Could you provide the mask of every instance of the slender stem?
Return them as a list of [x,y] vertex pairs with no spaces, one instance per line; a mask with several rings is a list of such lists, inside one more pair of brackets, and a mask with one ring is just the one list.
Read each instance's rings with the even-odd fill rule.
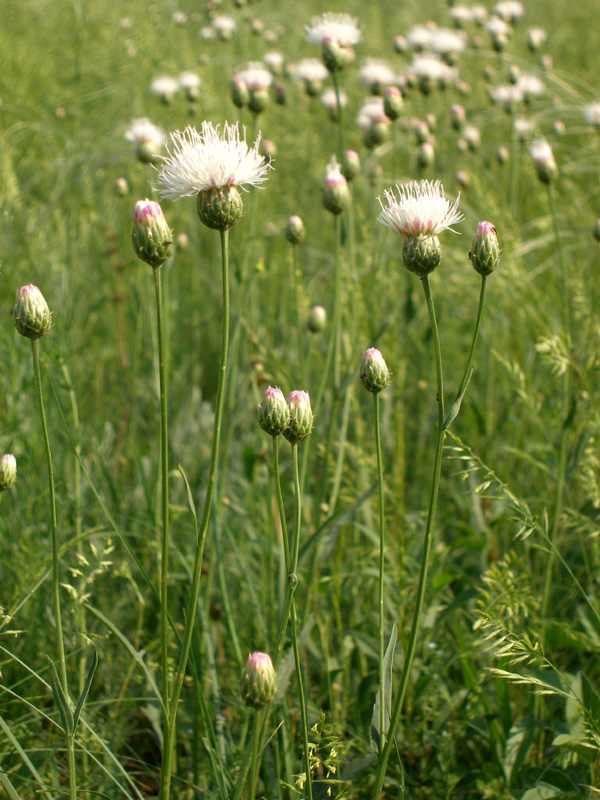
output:
[[176,723],[178,704],[183,684],[193,636],[201,578],[204,549],[209,523],[217,469],[223,412],[229,343],[230,324],[229,277],[229,231],[221,231],[223,308],[222,323],[222,347],[220,373],[215,412],[212,447],[207,488],[201,521],[196,546],[191,589],[185,619],[185,626],[177,669],[175,674],[169,712],[169,722],[164,744],[160,786],[160,800],[169,800],[174,747],[176,735]]
[[257,756],[263,721],[265,715],[263,710],[256,710],[254,714],[252,738],[250,743],[247,749],[246,754],[233,796],[231,800],[240,800],[248,774],[252,768],[250,800],[254,797],[253,791],[255,775],[254,771],[256,767]]
[[376,776],[374,800],[380,800],[388,761],[395,741],[395,736],[402,708],[414,657],[419,626],[424,600],[430,556],[433,538],[433,531],[438,499],[445,433],[444,420],[443,380],[441,346],[433,302],[427,275],[422,279],[432,330],[435,357],[437,384],[438,419],[435,449],[433,475],[419,579],[411,629],[399,685],[391,714],[387,739],[382,751]]
[[340,215],[335,215],[334,220],[335,242],[334,290],[333,328],[334,344],[333,348],[334,354],[334,376],[333,381],[334,395],[337,396],[340,387],[341,377],[340,352],[341,342],[341,323],[342,319],[341,298],[341,257],[340,248],[341,219]]
[[258,778],[259,760],[258,756],[260,747],[261,738],[261,734],[266,716],[267,708],[255,712],[251,752],[251,758],[250,785],[249,800],[253,800],[256,795],[256,786]]
[[[162,265],[153,270],[154,276],[158,330],[159,366],[160,424],[161,482],[162,514],[162,537],[160,575],[160,636],[163,702],[168,716],[169,708],[169,683],[168,660],[169,633],[168,616],[168,567],[169,545],[169,488],[168,473],[169,469],[168,448],[167,380],[167,360],[165,339],[164,306],[162,278]],[[168,725],[168,720],[164,719],[164,725]]]
[[380,421],[380,410],[379,393],[374,393],[375,415],[375,434],[377,458],[379,501],[379,536],[380,542],[379,565],[379,694],[380,707],[379,712],[379,755],[381,759],[382,749],[386,741],[385,722],[386,701],[384,659],[385,648],[384,641],[384,577],[385,555],[384,492]]
[[[39,352],[39,340],[32,338],[32,351],[34,372],[42,430],[47,460],[51,517],[51,532],[53,564],[52,572],[53,578],[53,600],[57,634],[57,641],[59,656],[59,668],[58,672],[62,690],[65,698],[69,699],[60,598],[60,581],[59,554],[54,474],[45,411],[41,379]],[[68,771],[69,775],[69,794],[70,800],[77,800],[74,744],[72,735],[65,731],[67,739]]]
[[342,159],[344,152],[344,138],[343,115],[343,109],[340,100],[340,92],[339,87],[338,74],[334,71],[332,74],[333,81],[336,98],[337,116],[338,121],[339,147],[339,155]]
[[289,619],[292,599],[291,585],[289,577],[292,571],[291,566],[291,558],[285,511],[281,487],[281,480],[279,462],[279,437],[273,437],[273,469],[275,481],[275,486],[282,534],[286,572],[288,579],[285,598],[280,618],[278,636],[275,651],[275,658],[274,667],[277,672],[283,653],[283,645],[285,637],[285,633]]
[[308,729],[307,708],[299,650],[298,646],[297,617],[295,600],[294,595],[298,580],[296,573],[298,564],[301,522],[301,506],[302,502],[299,469],[298,464],[298,443],[292,443],[292,463],[296,502],[294,532],[291,553],[291,571],[289,575],[291,594],[291,611],[290,616],[292,643],[297,677],[302,726],[302,733],[306,778],[306,784],[309,800],[313,799],[312,784],[312,777],[310,767],[310,755],[308,737]]

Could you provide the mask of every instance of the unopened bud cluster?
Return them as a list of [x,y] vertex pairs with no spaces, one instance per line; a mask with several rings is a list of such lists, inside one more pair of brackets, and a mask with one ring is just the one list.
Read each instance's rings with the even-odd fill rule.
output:
[[32,340],[38,339],[47,333],[51,325],[51,313],[47,303],[39,288],[33,285],[22,286],[17,292],[15,304],[13,311],[16,329],[18,333]]
[[15,457],[11,454],[5,454],[0,459],[0,493],[8,490],[12,487],[16,480],[17,474],[17,463]]
[[377,394],[387,387],[390,382],[390,373],[385,361],[380,351],[375,348],[369,348],[363,354],[360,372],[360,377],[364,387],[370,392]]
[[169,258],[173,251],[172,232],[167,223],[161,207],[157,202],[146,199],[137,202],[134,208],[133,215],[132,241],[135,252],[140,259],[154,268],[160,267]]
[[254,652],[248,658],[242,672],[240,690],[243,701],[248,706],[258,710],[266,707],[275,697],[277,682],[275,670],[270,656],[266,653]]
[[496,270],[500,256],[500,248],[498,242],[497,232],[494,225],[488,221],[483,221],[478,224],[469,257],[474,268],[480,275],[487,276]]

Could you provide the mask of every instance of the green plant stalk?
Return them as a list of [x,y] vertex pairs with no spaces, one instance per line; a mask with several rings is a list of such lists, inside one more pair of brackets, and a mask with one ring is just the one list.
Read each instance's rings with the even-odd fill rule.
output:
[[225,384],[229,347],[230,321],[229,278],[229,230],[221,231],[223,309],[222,328],[222,345],[220,374],[215,412],[212,447],[207,488],[195,553],[191,590],[185,618],[185,626],[177,669],[175,674],[169,710],[169,717],[163,750],[163,758],[160,781],[160,800],[169,800],[176,732],[177,710],[183,684],[193,636],[202,571],[202,567],[205,544],[209,524],[218,460],[225,391]]
[[306,785],[309,800],[313,800],[312,779],[310,768],[310,757],[308,737],[308,729],[307,708],[298,643],[296,606],[294,596],[298,581],[296,573],[298,565],[301,523],[301,505],[302,501],[298,459],[298,443],[292,443],[292,465],[296,499],[294,533],[291,552],[291,571],[289,575],[291,600],[290,616],[292,644],[297,676],[299,699],[301,713],[303,746],[306,775]]
[[256,776],[254,771],[256,767],[259,742],[261,735],[263,720],[265,715],[264,710],[256,710],[254,714],[253,729],[251,741],[247,749],[246,754],[234,793],[231,800],[240,800],[248,774],[252,769],[250,799],[254,798],[254,789]]
[[[468,356],[467,361],[463,375],[456,397],[457,402],[465,390],[471,375],[471,367],[475,349],[478,338],[485,298],[485,293],[488,276],[483,275],[481,282],[479,301],[473,337]],[[446,429],[450,426],[446,421],[445,427]]]
[[391,753],[407,687],[415,651],[425,593],[439,490],[444,442],[446,430],[444,424],[443,376],[441,347],[435,312],[428,277],[422,279],[432,330],[436,368],[438,415],[438,422],[435,449],[433,475],[419,579],[411,629],[399,685],[392,710],[386,743],[381,751],[375,785],[374,800],[380,800],[388,761]]
[[[54,473],[42,389],[38,339],[32,339],[32,351],[34,372],[39,410],[47,461],[51,518],[52,564],[53,588],[53,601],[56,624],[59,659],[59,677],[63,693],[68,702],[69,698],[60,599],[60,579],[58,539]],[[69,778],[69,794],[70,800],[77,800],[75,760],[73,736],[65,731],[67,742],[68,770]]]
[[378,597],[379,609],[379,690],[380,694],[379,725],[379,755],[381,760],[382,749],[386,741],[385,724],[385,704],[386,700],[384,659],[385,653],[384,630],[384,578],[385,556],[384,488],[383,477],[383,464],[381,442],[380,419],[380,404],[379,393],[374,393],[375,419],[375,440],[377,455],[378,485],[379,501],[379,538],[380,542],[379,563],[379,593]]
[[290,577],[292,572],[291,563],[291,558],[285,511],[281,487],[281,480],[279,462],[279,437],[273,437],[272,449],[273,453],[273,468],[277,501],[281,527],[286,571],[288,578],[284,603],[281,613],[277,640],[275,650],[274,668],[276,672],[280,664],[283,653],[283,645],[291,608],[292,592]]
[[[168,474],[169,470],[168,445],[167,369],[162,270],[162,265],[153,270],[154,277],[158,333],[159,367],[160,423],[161,483],[162,518],[162,537],[160,575],[160,636],[163,702],[168,716],[169,710],[169,692],[170,694],[168,667],[169,632],[168,613],[168,568],[169,546],[169,487]],[[168,726],[168,719],[164,719],[163,726]]]
[[343,109],[340,100],[340,91],[339,86],[338,75],[335,71],[332,73],[332,77],[336,98],[337,113],[338,129],[338,142],[340,159],[342,158],[345,150],[344,143]]

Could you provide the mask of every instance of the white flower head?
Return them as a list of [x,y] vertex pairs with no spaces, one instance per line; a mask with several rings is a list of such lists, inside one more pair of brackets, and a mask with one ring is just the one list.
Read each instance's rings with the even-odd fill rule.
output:
[[517,89],[521,92],[524,100],[528,101],[534,98],[540,97],[544,95],[546,88],[544,82],[533,74],[523,73],[519,78],[516,84]]
[[179,86],[186,91],[190,91],[197,90],[202,82],[199,77],[194,71],[185,71],[179,74]]
[[222,133],[210,122],[204,121],[200,132],[190,125],[183,131],[171,132],[172,148],[167,148],[169,155],[163,158],[163,164],[159,171],[157,182],[160,197],[175,201],[185,197],[190,197],[211,189],[235,186],[245,189],[246,185],[256,186],[267,179],[267,173],[271,166],[259,152],[260,134],[251,148],[244,138],[240,138],[238,124],[224,124]]
[[497,16],[492,16],[485,25],[486,31],[493,37],[504,37],[509,36],[512,32],[511,26],[503,19]]
[[514,120],[513,129],[518,139],[522,142],[528,140],[533,135],[534,129],[533,123],[529,120],[523,117],[519,117]]
[[325,39],[329,39],[344,47],[350,47],[358,43],[362,37],[361,31],[358,27],[358,19],[346,13],[338,13],[326,12],[320,16],[313,17],[310,26],[305,26],[306,34],[306,40],[309,44],[322,45]]
[[218,15],[213,19],[211,24],[213,29],[214,29],[222,40],[229,39],[235,30],[236,26],[235,20],[231,17],[227,15]]
[[235,77],[241,79],[246,85],[250,91],[255,91],[268,90],[273,82],[273,73],[261,62],[249,62],[241,72],[237,73]]
[[545,138],[541,138],[533,141],[530,148],[530,154],[535,164],[543,164],[554,163],[554,156],[550,145]]
[[409,72],[418,79],[439,82],[449,82],[453,80],[457,77],[457,70],[451,67],[443,61],[437,56],[432,54],[416,55],[409,70]]
[[356,122],[359,128],[364,132],[370,130],[371,126],[374,121],[381,121],[390,122],[385,112],[384,103],[384,99],[380,96],[367,97],[359,112]]
[[[327,109],[336,111],[338,107],[336,93],[334,87],[327,87],[321,95],[320,100],[322,106]],[[346,92],[341,88],[339,94],[340,106],[343,108],[347,106],[348,102],[348,98]]]
[[441,56],[446,56],[458,54],[466,50],[467,38],[463,31],[455,31],[445,28],[439,28],[431,31],[429,43],[429,47],[431,51]]
[[311,83],[325,80],[329,74],[327,69],[319,59],[313,58],[305,58],[296,64],[293,73],[294,80],[300,80]]
[[125,139],[137,145],[144,144],[148,144],[151,148],[155,148],[156,152],[160,151],[163,146],[165,138],[164,131],[160,128],[152,123],[148,118],[141,118],[132,120],[125,134]]
[[358,79],[368,87],[380,87],[395,84],[397,79],[394,72],[386,60],[367,58],[358,72]]
[[509,109],[513,103],[520,103],[523,99],[523,92],[517,85],[511,84],[500,84],[490,90],[490,97],[492,101],[501,105],[508,109]]
[[283,54],[279,51],[270,51],[264,54],[263,59],[264,62],[273,74],[280,74],[283,69],[285,59]]
[[460,27],[466,23],[470,23],[473,19],[472,11],[470,7],[462,5],[457,5],[452,7],[448,11],[449,15],[456,25]]
[[398,198],[391,189],[385,190],[384,195],[387,206],[378,198],[382,210],[378,218],[379,222],[405,238],[409,238],[420,235],[435,236],[447,229],[453,231],[451,226],[463,220],[463,216],[458,210],[460,192],[454,203],[445,197],[443,187],[439,180],[433,182],[422,180],[413,182],[396,187]]
[[155,77],[151,82],[150,87],[152,93],[164,99],[167,98],[172,98],[177,92],[179,88],[179,83],[177,79],[173,77],[165,75]]
[[500,0],[502,1],[497,3],[493,10],[496,15],[508,22],[514,22],[523,17],[525,13],[525,9],[522,3],[518,0]]
[[600,102],[595,102],[587,105],[583,107],[583,117],[586,124],[596,127],[600,127]]

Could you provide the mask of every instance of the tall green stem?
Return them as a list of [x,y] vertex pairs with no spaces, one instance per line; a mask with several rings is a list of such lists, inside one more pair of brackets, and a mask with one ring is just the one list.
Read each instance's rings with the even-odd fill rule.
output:
[[196,544],[191,590],[185,617],[185,626],[177,669],[175,674],[169,710],[169,717],[163,750],[163,758],[160,783],[160,800],[169,800],[176,731],[177,710],[189,657],[193,635],[201,578],[204,549],[209,523],[218,461],[225,390],[225,383],[229,346],[230,319],[229,282],[229,231],[221,231],[223,309],[222,322],[222,344],[220,374],[216,404],[212,447],[207,488],[201,521]]
[[339,157],[342,158],[344,153],[344,139],[343,116],[343,109],[340,100],[340,93],[338,77],[337,73],[333,71],[332,76],[336,98],[338,130]]
[[385,722],[386,700],[384,658],[385,651],[384,636],[384,577],[385,555],[384,547],[385,543],[384,502],[383,465],[381,443],[380,420],[380,410],[379,393],[374,393],[375,415],[375,434],[377,457],[379,504],[379,538],[380,542],[379,563],[379,689],[379,753],[381,759],[382,749],[386,741]]
[[[53,588],[53,602],[56,625],[57,642],[59,657],[59,668],[58,672],[62,690],[65,698],[69,698],[60,599],[60,580],[59,553],[54,473],[42,389],[38,339],[32,339],[32,351],[34,372],[40,416],[47,461],[51,518],[52,564]],[[66,730],[70,800],[76,800],[76,779],[74,745],[73,736]]]
[[278,635],[275,651],[275,672],[278,668],[283,654],[283,645],[285,638],[285,633],[289,619],[292,600],[292,594],[290,576],[292,572],[291,557],[285,512],[281,486],[281,480],[279,464],[279,437],[273,437],[273,468],[277,501],[282,534],[287,581],[284,605],[281,611]]
[[435,312],[428,277],[424,276],[422,280],[432,329],[436,370],[438,414],[438,424],[436,438],[433,475],[419,579],[411,629],[399,685],[391,714],[387,740],[381,752],[376,778],[374,800],[379,800],[381,796],[387,765],[393,746],[413,661],[425,593],[439,490],[444,440],[445,436],[444,419],[443,380],[441,347]]
[[[161,482],[162,514],[162,536],[160,578],[160,633],[163,703],[168,715],[169,710],[168,635],[169,631],[168,618],[168,576],[169,532],[168,431],[167,396],[167,360],[165,338],[164,306],[162,278],[162,265],[153,270],[154,276],[158,330],[159,366],[160,424]],[[164,725],[168,725],[168,720],[164,720]]]

